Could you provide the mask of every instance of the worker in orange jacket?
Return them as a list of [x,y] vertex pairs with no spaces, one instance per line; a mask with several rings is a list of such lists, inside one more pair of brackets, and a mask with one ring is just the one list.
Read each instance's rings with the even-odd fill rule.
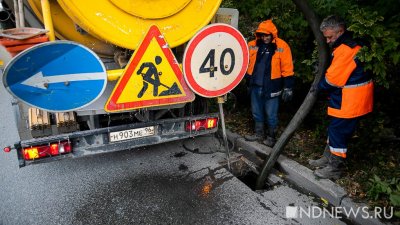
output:
[[328,92],[329,98],[328,115],[332,117],[328,129],[328,143],[322,158],[315,160],[310,160],[309,164],[315,167],[322,167],[314,172],[319,178],[338,179],[343,171],[344,161],[347,155],[347,149],[348,141],[354,133],[357,124],[360,117],[372,111],[373,107],[373,89],[374,85],[369,72],[364,71],[362,64],[358,58],[357,55],[362,46],[353,39],[351,33],[346,30],[346,26],[344,20],[337,16],[329,16],[321,22],[320,28],[327,42],[333,50],[330,65],[318,86],[320,90]]
[[[263,141],[264,144],[271,147],[275,144],[276,140],[275,138],[278,124],[278,112],[280,97],[285,101],[290,101],[293,95],[294,75],[292,56],[289,45],[283,40],[278,37],[278,30],[271,20],[267,20],[260,23],[255,33],[256,39],[248,43],[250,59],[247,74],[249,84],[251,100],[251,106],[253,118],[255,122],[255,135],[245,135],[246,140],[251,141]],[[264,129],[266,124],[268,128],[267,138],[264,141]]]

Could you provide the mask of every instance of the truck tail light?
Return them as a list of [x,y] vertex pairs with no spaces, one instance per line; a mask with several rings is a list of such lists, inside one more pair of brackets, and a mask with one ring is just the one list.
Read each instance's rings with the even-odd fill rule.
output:
[[186,122],[186,131],[196,131],[210,129],[214,128],[218,126],[218,118],[216,117],[211,117],[213,118],[209,118],[198,120],[190,121]]
[[3,151],[7,153],[11,151],[11,147],[9,146],[6,147],[5,148],[4,146]]
[[56,143],[51,143],[48,145],[44,145],[28,147],[29,148],[23,148],[23,155],[25,160],[30,160],[52,156],[60,155],[66,153],[70,153],[72,150],[71,143],[68,141],[64,141]]

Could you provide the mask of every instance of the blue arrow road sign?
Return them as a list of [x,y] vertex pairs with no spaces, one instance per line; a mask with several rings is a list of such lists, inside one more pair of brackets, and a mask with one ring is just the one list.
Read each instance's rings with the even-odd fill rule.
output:
[[105,68],[99,57],[89,49],[79,44],[69,41],[57,41],[55,42],[49,42],[37,45],[24,51],[19,54],[9,62],[4,71],[3,78],[3,83],[5,87],[13,96],[34,107],[48,111],[57,112],[72,111],[87,106],[99,98],[105,89],[107,81],[107,76]]

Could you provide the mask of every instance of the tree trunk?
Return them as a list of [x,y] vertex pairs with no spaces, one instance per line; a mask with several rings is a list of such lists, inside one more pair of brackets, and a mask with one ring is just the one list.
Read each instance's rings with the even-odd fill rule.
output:
[[271,154],[267,161],[264,164],[261,172],[257,180],[256,189],[261,189],[264,187],[266,179],[279,156],[290,139],[293,135],[295,131],[300,125],[312,108],[317,98],[318,93],[316,88],[326,69],[329,61],[329,50],[324,38],[322,34],[319,29],[320,20],[317,16],[312,8],[308,4],[307,0],[292,0],[299,10],[300,9],[308,22],[311,28],[317,42],[318,53],[318,70],[316,74],[312,85],[309,91],[302,104],[282,134],[279,138],[274,146]]

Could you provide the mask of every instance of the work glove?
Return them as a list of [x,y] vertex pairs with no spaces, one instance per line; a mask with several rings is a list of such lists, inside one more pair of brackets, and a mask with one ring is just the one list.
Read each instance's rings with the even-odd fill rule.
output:
[[293,96],[293,92],[291,88],[284,88],[283,92],[282,97],[283,102],[287,102],[291,101],[291,100]]

